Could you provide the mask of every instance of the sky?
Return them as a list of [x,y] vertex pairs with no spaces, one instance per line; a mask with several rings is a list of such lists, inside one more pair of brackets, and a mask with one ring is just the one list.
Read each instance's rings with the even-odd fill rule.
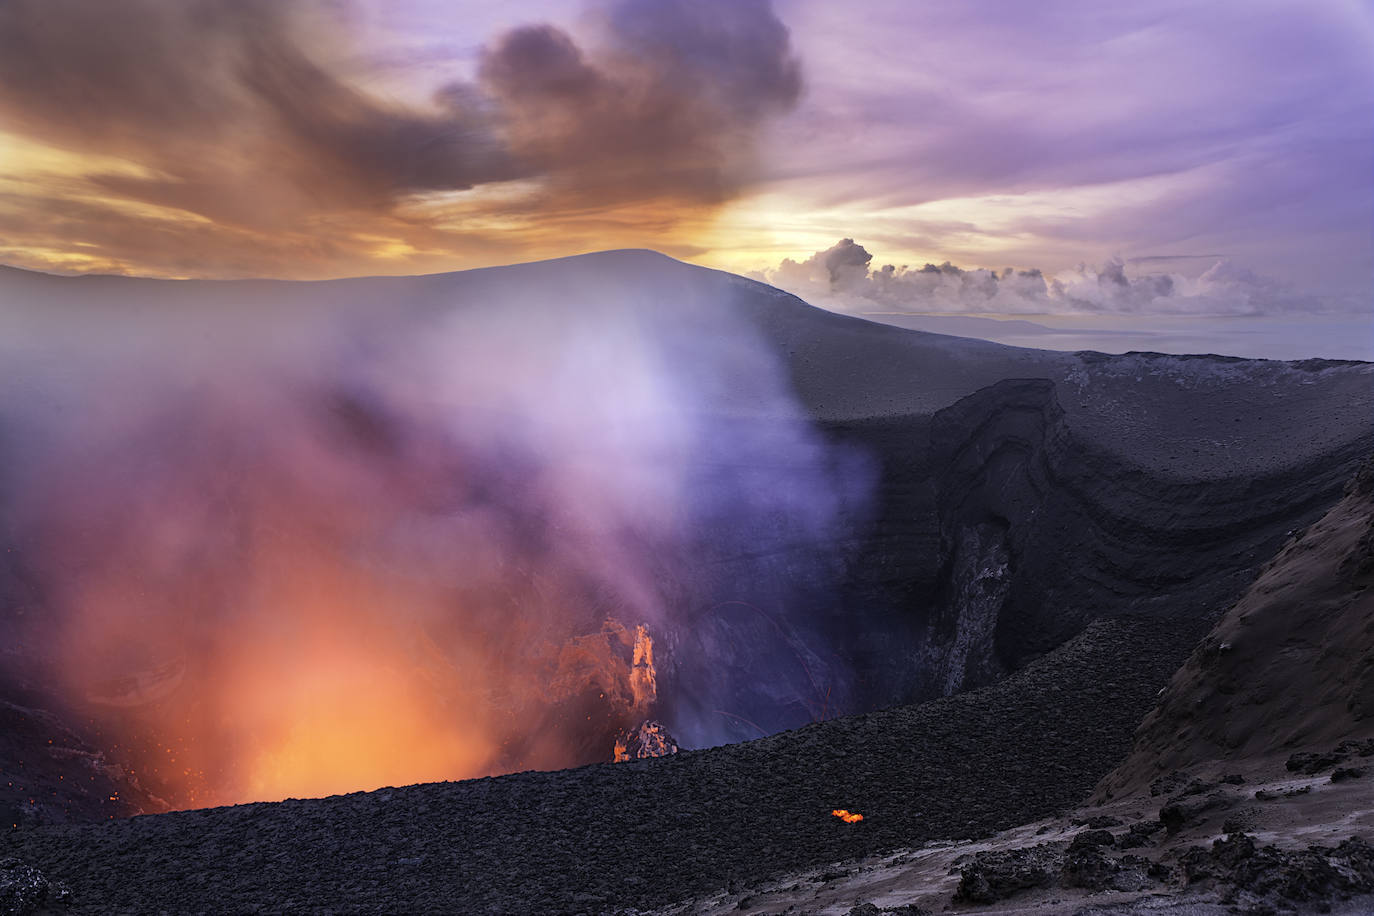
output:
[[1085,0],[863,0],[533,0],[500,4],[427,0],[8,0],[0,5],[0,263],[43,270],[172,276],[308,278],[436,272],[621,247],[643,247],[767,280],[826,304],[864,313],[936,312],[979,315],[1368,316],[1374,297],[1374,9],[1364,0],[1154,0],[1117,5]]

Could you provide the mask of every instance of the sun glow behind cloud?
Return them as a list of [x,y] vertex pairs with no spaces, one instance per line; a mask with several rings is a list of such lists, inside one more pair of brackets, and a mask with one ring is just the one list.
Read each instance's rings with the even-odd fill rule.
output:
[[[820,0],[701,4],[639,0],[543,0],[509,8],[432,2],[243,4],[204,0],[209,28],[188,19],[172,0],[137,0],[113,23],[93,0],[58,0],[71,23],[95,17],[87,29],[45,29],[37,0],[19,0],[0,14],[0,50],[44,79],[11,81],[0,97],[0,261],[44,269],[192,276],[314,277],[435,272],[619,247],[650,247],[709,266],[752,272],[856,236],[896,263],[1063,269],[1112,257],[1205,252],[1355,299],[1372,293],[1374,133],[1368,122],[1374,14],[1361,2],[1215,4],[1202,8],[1162,0],[1127,9],[1063,0],[1032,9],[995,0],[933,4],[918,18],[907,3],[876,0],[864,17]],[[252,79],[224,62],[250,59]],[[177,40],[134,48],[149,33]]]
[[614,0],[598,5],[575,34],[550,23],[510,23],[494,34],[465,35],[466,20],[452,23],[467,42],[438,44],[432,65],[416,73],[404,58],[419,47],[376,25],[368,9],[306,0],[289,4],[139,0],[120,10],[89,0],[16,0],[0,9],[0,123],[10,187],[0,217],[10,263],[43,268],[101,267],[158,275],[322,277],[376,272],[419,273],[614,247],[652,245],[680,255],[700,250],[689,238],[721,205],[745,192],[758,175],[757,133],[796,104],[803,83],[787,30],[766,0],[703,3]]

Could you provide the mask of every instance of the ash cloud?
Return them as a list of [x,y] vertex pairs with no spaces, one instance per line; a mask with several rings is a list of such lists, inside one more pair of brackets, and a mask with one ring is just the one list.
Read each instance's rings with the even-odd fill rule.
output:
[[1097,267],[1085,265],[1052,274],[1036,268],[963,268],[947,262],[916,267],[887,264],[874,268],[870,252],[850,238],[803,260],[785,259],[775,268],[761,272],[757,277],[809,300],[846,310],[863,311],[877,308],[896,312],[961,314],[1107,314],[1218,316],[1267,315],[1340,309],[1337,303],[1297,293],[1280,283],[1219,259],[1198,276],[1134,270],[1130,265],[1151,260],[1112,258]]
[[[0,6],[0,129],[66,149],[123,158],[137,169],[89,175],[87,194],[187,211],[214,222],[224,249],[245,247],[237,231],[257,232],[260,249],[278,240],[308,259],[330,257],[327,245],[356,246],[346,232],[321,241],[319,219],[349,213],[421,248],[459,247],[465,236],[396,209],[412,195],[524,182],[521,195],[502,204],[502,213],[556,215],[669,198],[683,208],[715,206],[739,193],[751,179],[760,127],[793,107],[802,91],[800,69],[786,29],[766,0],[616,0],[597,8],[595,27],[582,43],[553,25],[529,25],[493,38],[484,48],[475,81],[439,87],[430,106],[409,106],[365,91],[339,64],[348,4],[316,0],[283,3],[270,0],[10,0]],[[156,257],[156,250],[100,241],[99,215],[86,223],[53,225],[35,213],[32,244],[64,249],[76,235],[97,239],[92,250],[118,258]],[[213,262],[215,247],[196,243],[192,249]],[[105,207],[105,219],[129,219],[118,207]]]

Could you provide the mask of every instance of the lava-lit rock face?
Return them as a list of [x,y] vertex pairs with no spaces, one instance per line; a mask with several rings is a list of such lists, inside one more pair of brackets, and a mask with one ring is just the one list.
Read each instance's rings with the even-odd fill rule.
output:
[[[652,719],[690,748],[750,738],[845,714],[958,691],[1016,670],[1102,616],[1143,614],[1193,621],[1217,612],[1284,536],[1332,503],[1353,461],[1371,446],[1371,366],[1157,356],[1044,353],[896,329],[819,311],[769,287],[644,253],[621,252],[526,266],[425,278],[298,284],[165,283],[107,278],[76,281],[5,272],[6,302],[42,332],[5,357],[0,417],[0,618],[11,677],[61,707],[63,720],[178,807],[604,761],[616,737]],[[120,325],[149,329],[148,338],[90,331],[96,311]]]
[[618,736],[614,747],[613,758],[615,762],[660,757],[678,753],[680,749],[676,740],[661,723],[654,721],[646,721],[636,728]]

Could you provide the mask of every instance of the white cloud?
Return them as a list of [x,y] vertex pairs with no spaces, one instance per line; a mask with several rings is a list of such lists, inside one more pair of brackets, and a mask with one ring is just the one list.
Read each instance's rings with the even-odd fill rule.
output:
[[947,262],[916,267],[887,264],[874,268],[870,252],[848,238],[801,261],[786,258],[775,268],[756,273],[756,277],[817,304],[846,311],[888,310],[916,314],[1126,314],[1196,316],[1247,316],[1336,311],[1338,304],[1321,296],[1301,294],[1278,282],[1220,259],[1198,276],[1140,270],[1118,257],[1095,268],[1080,264],[1077,268],[1050,275],[1038,269],[966,269]]

